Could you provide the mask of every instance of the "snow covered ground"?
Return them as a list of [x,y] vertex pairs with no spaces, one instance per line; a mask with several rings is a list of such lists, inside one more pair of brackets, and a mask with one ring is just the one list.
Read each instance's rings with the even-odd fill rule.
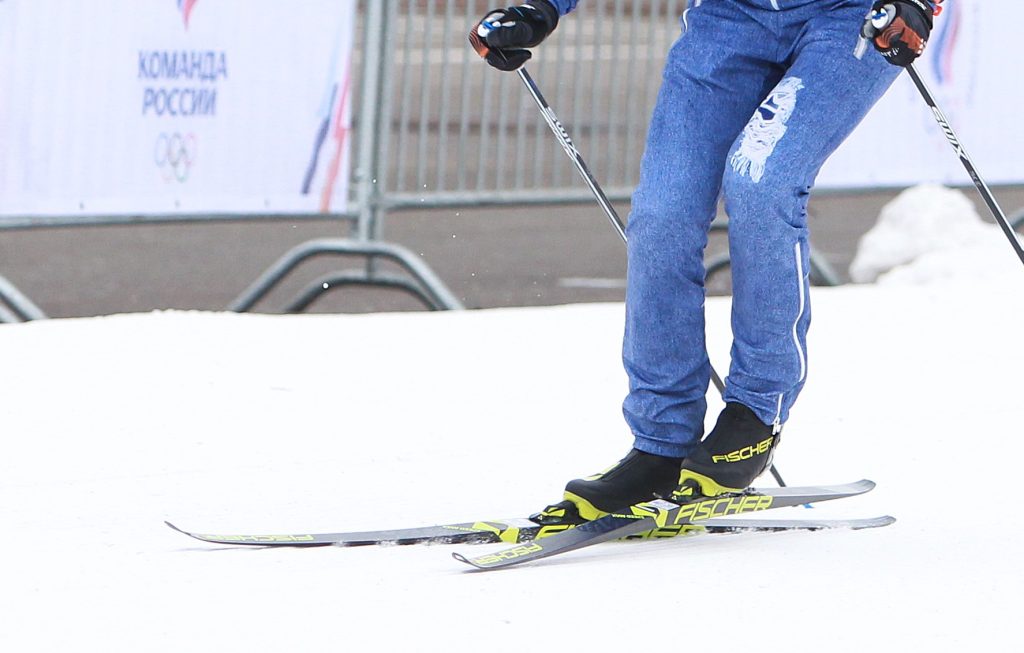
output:
[[[5,529],[0,557],[0,651],[225,651],[282,649],[451,651],[590,650],[885,651],[1004,650],[1012,644],[1024,567],[1017,548],[1024,533],[1018,502],[1024,317],[1024,269],[978,281],[954,250],[946,254],[955,278],[814,290],[810,378],[775,461],[790,485],[873,479],[880,485],[868,495],[791,514],[814,517],[896,515],[896,525],[872,531],[709,536],[654,542],[609,543],[518,569],[471,573],[442,546],[267,550],[202,545],[164,527],[164,518],[194,531],[270,532],[352,530],[524,515],[558,498],[565,479],[602,469],[626,452],[630,443],[618,409],[626,383],[618,360],[622,305],[590,305],[451,313],[289,317],[171,312],[0,326],[0,521]],[[728,298],[707,300],[711,354],[722,370],[728,354]],[[1014,256],[994,233],[988,260]]]

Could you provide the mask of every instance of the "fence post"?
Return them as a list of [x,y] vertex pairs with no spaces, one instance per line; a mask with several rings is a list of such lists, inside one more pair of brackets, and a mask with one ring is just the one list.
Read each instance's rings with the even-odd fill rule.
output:
[[359,115],[359,140],[356,176],[358,205],[357,238],[364,241],[374,237],[373,231],[380,205],[383,166],[382,137],[382,125],[384,104],[383,99],[388,80],[387,67],[389,60],[388,36],[393,22],[394,10],[394,0],[368,0],[364,3],[365,13],[362,77],[362,94]]
[[[11,322],[43,319],[47,318],[46,314],[35,304],[4,277],[0,275],[0,322]],[[4,302],[11,308],[9,312],[4,306]]]

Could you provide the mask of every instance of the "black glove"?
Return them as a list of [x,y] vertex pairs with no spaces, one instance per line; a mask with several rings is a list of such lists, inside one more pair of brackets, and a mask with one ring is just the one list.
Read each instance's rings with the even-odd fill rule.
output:
[[870,21],[873,29],[872,40],[874,46],[891,64],[903,67],[910,65],[923,51],[933,26],[933,9],[931,3],[926,0],[877,0],[872,7],[873,15]]
[[470,42],[474,48],[491,66],[504,71],[514,71],[524,65],[532,56],[531,52],[523,48],[533,48],[541,43],[557,26],[559,18],[558,10],[547,0],[534,0],[529,3],[489,12],[472,30],[469,35]]

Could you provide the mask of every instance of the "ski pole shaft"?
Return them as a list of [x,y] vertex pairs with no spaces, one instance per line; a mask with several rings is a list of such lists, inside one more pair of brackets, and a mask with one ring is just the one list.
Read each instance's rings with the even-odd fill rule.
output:
[[[624,223],[597,182],[563,126],[524,66],[518,69],[518,74],[539,108],[551,130],[562,145],[567,154],[573,161],[584,181],[591,190],[614,228],[624,243],[627,242]],[[486,58],[490,51],[478,32],[475,30],[470,33],[470,42],[472,46],[481,57]],[[711,380],[720,393],[724,393],[724,383],[712,365],[710,371]],[[486,24],[487,29],[493,29],[492,25]]]
[[986,183],[978,173],[971,159],[944,115],[926,84],[912,64],[906,68],[911,78],[924,100],[931,110],[939,126],[954,149],[992,214],[1008,239],[1018,257],[1024,264],[1024,248],[1000,206]]
[[538,106],[543,117],[569,157],[573,162],[584,181],[590,189],[624,244],[627,240],[624,223],[593,176],[576,147],[555,113],[548,103],[525,67],[520,67],[517,72],[532,97]]
[[[520,67],[517,72],[537,105],[548,126],[561,144],[563,149],[575,165],[584,181],[590,189],[623,242],[627,243],[624,223],[600,186],[593,176],[584,160],[564,127],[525,67]],[[711,370],[711,380],[720,393],[724,393],[724,383],[712,365]]]
[[[517,72],[539,108],[546,122],[576,167],[583,179],[594,195],[624,243],[628,243],[624,223],[593,176],[588,167],[555,113],[548,103],[525,67],[521,67]],[[723,382],[714,367],[710,366],[711,379],[720,394],[724,393],[725,387]],[[786,487],[784,480],[773,463],[770,468],[770,472],[780,487]]]

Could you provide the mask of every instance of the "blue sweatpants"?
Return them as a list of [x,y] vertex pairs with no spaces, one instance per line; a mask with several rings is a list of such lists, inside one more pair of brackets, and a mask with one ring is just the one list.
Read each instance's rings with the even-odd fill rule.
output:
[[745,404],[766,424],[785,422],[807,376],[806,334],[809,325],[807,197],[821,166],[883,94],[900,71],[870,49],[861,60],[854,57],[859,28],[873,0],[690,0],[681,36],[670,50],[650,128],[628,225],[628,280],[623,358],[630,389],[622,408],[639,450],[662,455],[684,457],[702,437],[711,367],[705,343],[703,254],[719,197],[723,195],[728,216],[733,291],[731,364],[726,381],[725,400]]

